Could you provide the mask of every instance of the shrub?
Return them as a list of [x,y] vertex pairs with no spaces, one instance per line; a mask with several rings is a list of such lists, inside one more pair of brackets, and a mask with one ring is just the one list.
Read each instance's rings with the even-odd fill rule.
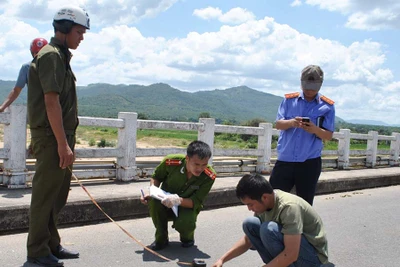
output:
[[94,139],[92,137],[89,141],[89,146],[94,146],[96,143]]
[[116,146],[115,142],[111,141],[108,141],[103,138],[97,143],[98,148],[99,147],[114,147]]

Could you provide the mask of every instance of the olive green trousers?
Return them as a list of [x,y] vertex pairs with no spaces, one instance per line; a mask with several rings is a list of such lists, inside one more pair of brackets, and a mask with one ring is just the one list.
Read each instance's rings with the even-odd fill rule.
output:
[[[55,251],[61,240],[57,228],[57,222],[58,216],[61,210],[66,204],[70,188],[71,176],[71,171],[67,168],[62,170],[59,166],[59,159],[57,142],[54,136],[47,136],[33,137],[31,142],[33,153],[36,159],[35,172],[32,183],[32,194],[29,215],[29,228],[27,244],[28,257],[41,257],[46,256]],[[71,135],[67,137],[68,144],[74,151],[75,141],[75,136]]]
[[178,213],[178,217],[175,216],[171,209],[164,206],[159,200],[155,199],[151,199],[149,202],[149,211],[154,225],[156,229],[155,238],[155,242],[162,244],[168,240],[168,221],[173,221],[172,227],[176,229],[180,234],[180,241],[183,242],[194,241],[194,234],[196,227],[196,222],[198,214],[194,209],[186,208],[179,206]]

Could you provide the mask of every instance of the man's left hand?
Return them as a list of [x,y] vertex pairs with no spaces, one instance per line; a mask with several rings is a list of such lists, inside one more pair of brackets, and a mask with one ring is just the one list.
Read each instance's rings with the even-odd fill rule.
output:
[[315,134],[318,127],[312,122],[301,122],[301,128],[307,132],[311,134]]
[[170,194],[172,195],[168,195],[160,202],[164,205],[169,208],[172,208],[174,206],[180,205],[182,201],[180,197],[176,194]]

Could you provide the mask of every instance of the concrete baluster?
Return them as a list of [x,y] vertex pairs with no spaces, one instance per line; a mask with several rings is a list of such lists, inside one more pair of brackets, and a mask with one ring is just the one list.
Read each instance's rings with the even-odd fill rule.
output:
[[137,113],[125,112],[118,113],[118,118],[124,120],[125,124],[123,128],[118,128],[118,150],[120,150],[120,156],[117,157],[117,180],[124,181],[134,180],[137,175],[136,160],[136,147],[137,125]]
[[394,141],[391,141],[390,148],[391,154],[389,162],[390,167],[391,166],[397,166],[399,165],[400,139],[400,133],[393,132],[392,135],[393,137],[394,135],[395,139]]
[[[204,124],[205,125],[198,130],[198,140],[202,141],[206,143],[210,146],[212,153],[214,150],[214,141],[215,123],[215,119],[213,118],[201,118],[200,117],[199,122]],[[209,164],[212,165],[213,159],[213,154],[212,156],[209,160]]]
[[376,166],[376,162],[378,143],[378,132],[376,131],[370,131],[369,130],[368,135],[372,137],[367,141],[367,149],[366,154],[367,152],[366,161],[366,167],[373,168]]
[[26,167],[26,133],[27,123],[26,125],[27,117],[27,109],[25,105],[11,105],[9,108],[10,124],[5,124],[4,133],[4,152],[5,156],[3,164],[3,184],[7,185],[10,188],[16,188],[25,187],[27,170]]
[[270,171],[270,167],[272,144],[272,133],[273,133],[272,129],[272,124],[270,123],[260,123],[258,126],[264,130],[263,134],[258,136],[258,151],[262,151],[262,156],[258,156],[257,160],[256,171],[257,173],[264,174],[268,174]]
[[340,131],[339,131],[342,135],[343,136],[339,138],[338,149],[338,169],[342,170],[348,168],[350,164],[349,160],[350,154],[350,130],[348,129],[340,129]]

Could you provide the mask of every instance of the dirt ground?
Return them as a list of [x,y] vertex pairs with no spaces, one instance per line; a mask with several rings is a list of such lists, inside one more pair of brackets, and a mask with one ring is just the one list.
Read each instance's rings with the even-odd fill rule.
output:
[[[145,137],[136,141],[136,147],[139,148],[186,148],[187,144],[181,141],[177,140],[168,140],[156,137]],[[97,145],[91,146],[89,145],[89,141],[80,139],[78,135],[77,138],[76,148],[80,149],[83,148],[98,148]],[[115,160],[115,158],[91,158],[79,159],[78,157],[77,161],[90,161]],[[162,160],[163,157],[138,157],[137,160],[139,161],[158,160]],[[3,135],[3,131],[4,125],[0,125],[0,148],[4,148]],[[27,148],[30,143],[30,138],[31,138],[29,129],[27,129]],[[220,157],[223,158],[235,158],[233,157]],[[96,144],[99,140],[96,140]]]
[[[167,144],[166,145],[165,140],[159,138],[151,137],[146,137],[142,139],[144,140],[138,140],[135,145],[139,148],[147,148],[166,147],[178,147],[171,144]],[[88,141],[80,139],[78,135],[77,138],[76,148],[97,148],[97,146],[90,146]],[[4,131],[3,133],[4,125],[0,125],[0,148],[4,146],[3,137]],[[27,129],[27,146],[28,146],[30,142],[30,138],[31,138],[29,129]],[[101,140],[96,140],[99,141]]]
[[[177,147],[170,144],[166,144],[164,139],[156,138],[151,137],[149,138],[147,137],[142,140],[137,141],[136,144],[137,148],[150,148],[173,147]],[[77,139],[76,148],[98,148],[97,145],[93,146],[90,146],[88,141],[81,140],[78,135]],[[89,158],[81,159],[77,158],[75,162],[86,161],[84,162],[91,161],[104,161],[115,160],[115,158]],[[139,161],[143,161],[156,160],[160,161],[164,157],[141,157],[136,159]],[[4,148],[3,135],[3,131],[4,125],[0,125],[0,148]],[[30,143],[30,138],[31,138],[29,129],[27,129],[27,148]],[[2,161],[0,159],[0,164]],[[32,160],[27,161],[33,161]]]

